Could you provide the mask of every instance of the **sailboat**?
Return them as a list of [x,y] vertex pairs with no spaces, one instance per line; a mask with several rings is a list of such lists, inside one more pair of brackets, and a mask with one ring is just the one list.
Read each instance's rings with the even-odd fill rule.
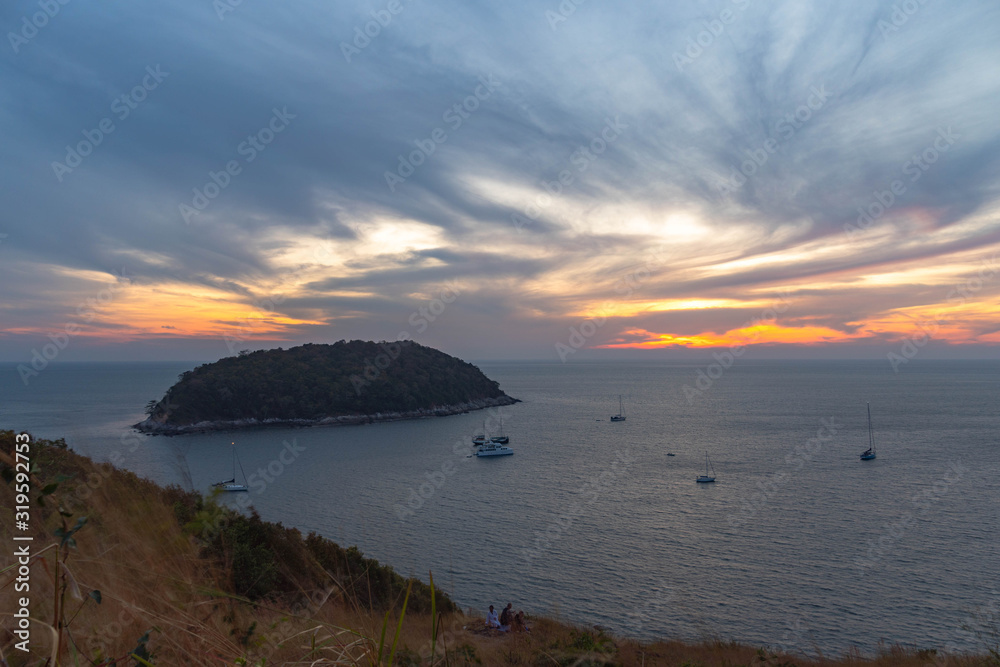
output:
[[498,411],[500,412],[500,435],[491,437],[490,441],[497,444],[509,444],[509,437],[504,433],[503,422],[503,416],[502,411]]
[[716,479],[714,471],[714,466],[712,466],[712,476],[709,475],[709,468],[710,464],[709,459],[707,452],[706,453],[706,470],[705,475],[698,476],[695,482],[702,483],[708,483],[715,482]]
[[[233,461],[233,477],[229,480],[217,482],[211,486],[225,492],[248,492],[247,480],[241,464],[238,459],[235,448],[235,443],[232,443]],[[244,483],[240,484],[236,483],[236,478],[235,471],[238,463]]]
[[485,442],[476,448],[475,453],[475,457],[490,457],[510,455],[514,453],[513,449],[506,445],[498,442],[493,438],[486,437],[485,426],[484,422],[484,432]]
[[618,415],[614,415],[610,417],[610,421],[614,422],[621,421],[625,421],[626,417],[624,413],[622,398],[620,394],[619,397],[620,409]]
[[487,443],[491,439],[487,436],[486,427],[486,423],[484,419],[482,432],[474,434],[472,441],[474,447],[478,447],[483,445]]
[[868,416],[869,448],[859,456],[862,461],[868,460],[872,460],[876,458],[876,455],[871,422],[870,407],[870,402],[867,405]]

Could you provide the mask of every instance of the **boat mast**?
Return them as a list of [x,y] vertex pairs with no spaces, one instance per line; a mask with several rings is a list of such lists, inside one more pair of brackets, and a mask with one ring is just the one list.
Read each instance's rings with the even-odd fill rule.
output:
[[868,426],[870,442],[870,450],[874,452],[873,431],[872,431],[870,411],[870,403],[867,403],[868,419]]
[[243,468],[241,463],[238,458],[235,448],[235,443],[233,443],[234,465],[234,470],[233,477],[235,482],[235,472],[236,464],[239,463],[239,467],[241,471],[241,475],[243,476],[245,485],[247,479]]

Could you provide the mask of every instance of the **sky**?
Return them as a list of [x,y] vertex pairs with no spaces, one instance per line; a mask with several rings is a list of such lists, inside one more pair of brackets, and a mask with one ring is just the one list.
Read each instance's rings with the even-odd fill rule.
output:
[[214,360],[243,350],[357,339],[412,339],[467,359],[690,359],[731,352],[764,358],[997,358],[1000,344],[1000,7],[994,0],[817,1],[695,0],[674,3],[571,0],[541,2],[173,0],[91,3],[80,0],[16,0],[0,5],[0,122],[4,145],[0,165],[0,360],[16,363],[101,360]]

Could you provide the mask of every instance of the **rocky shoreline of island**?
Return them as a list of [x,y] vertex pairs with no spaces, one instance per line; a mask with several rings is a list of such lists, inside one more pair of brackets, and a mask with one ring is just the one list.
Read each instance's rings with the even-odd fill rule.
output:
[[137,430],[145,434],[170,436],[250,428],[273,427],[301,427],[357,425],[447,416],[496,407],[512,405],[521,401],[505,394],[499,397],[476,399],[456,404],[399,412],[394,411],[378,412],[370,414],[354,414],[331,416],[313,419],[258,419],[254,418],[234,420],[208,420],[190,424],[168,424],[151,417],[132,426]]

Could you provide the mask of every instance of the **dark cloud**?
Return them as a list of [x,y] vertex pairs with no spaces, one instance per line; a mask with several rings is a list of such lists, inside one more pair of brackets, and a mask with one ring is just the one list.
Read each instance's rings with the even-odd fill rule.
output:
[[[713,233],[683,253],[691,267],[762,256],[814,242],[845,244],[845,228],[896,179],[906,184],[883,224],[923,234],[954,228],[951,236],[903,241],[898,237],[843,254],[735,269],[723,275],[668,269],[644,285],[641,298],[738,297],[773,286],[874,271],[921,259],[929,264],[1000,242],[995,223],[1000,167],[1000,41],[1000,7],[987,0],[921,4],[901,21],[896,2],[748,2],[724,0],[672,7],[648,1],[613,6],[587,2],[555,26],[545,14],[558,3],[403,2],[403,9],[346,60],[343,52],[383,4],[245,2],[220,17],[212,3],[142,0],[116,5],[68,4],[28,41],[0,49],[0,118],[4,131],[0,259],[4,328],[17,333],[63,320],[101,285],[80,283],[81,271],[110,276],[124,267],[141,286],[181,285],[244,304],[274,291],[296,290],[276,308],[280,315],[329,321],[329,327],[302,326],[288,335],[384,338],[447,281],[459,281],[466,293],[441,340],[473,339],[516,356],[547,354],[582,302],[615,298],[613,286],[626,267],[650,247],[671,243],[674,211],[695,217]],[[58,175],[52,167],[107,118],[115,127],[78,165]],[[387,220],[420,223],[434,241],[414,246],[371,232]],[[947,127],[960,136],[913,180],[907,162],[931,149]],[[0,7],[0,24],[15,35],[38,3],[18,0]],[[816,298],[814,315],[828,327],[849,330],[851,314]],[[901,303],[896,291],[864,288],[865,314],[877,313]],[[391,189],[385,178],[430,140],[435,150]],[[740,313],[687,313],[687,329],[717,326]],[[22,334],[0,335],[0,356],[20,360],[25,349]],[[225,182],[199,213],[186,221],[180,209],[214,187]],[[610,337],[628,326],[679,326],[673,319],[642,324],[637,320],[607,326]],[[276,112],[287,125],[260,149],[249,141],[267,136]],[[534,206],[537,215],[519,231],[510,218]],[[612,142],[599,140],[609,122],[626,126]],[[311,256],[301,248],[325,244],[332,254]],[[723,185],[742,169],[753,172],[740,184]],[[580,150],[604,146],[591,160],[580,160]],[[548,193],[563,171],[573,182]],[[642,232],[631,227],[637,217],[652,221]],[[748,239],[723,252],[727,237]]]

